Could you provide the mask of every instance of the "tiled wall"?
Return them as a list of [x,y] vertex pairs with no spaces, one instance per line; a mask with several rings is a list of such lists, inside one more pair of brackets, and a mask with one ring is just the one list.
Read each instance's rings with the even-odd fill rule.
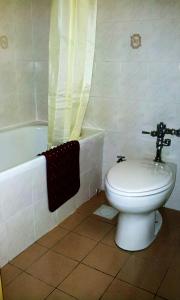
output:
[[[84,124],[86,126],[105,129],[105,139],[103,169],[103,175],[111,167],[116,160],[117,154],[123,154],[129,158],[154,157],[155,153],[155,138],[141,134],[141,130],[150,130],[155,129],[158,122],[163,121],[170,127],[180,128],[180,122],[180,4],[180,0],[154,0],[150,1],[142,0],[98,0],[97,34],[96,39],[96,45],[92,87],[91,92],[91,96]],[[178,172],[180,167],[180,138],[172,137],[172,146],[162,150],[166,160],[176,161],[178,165]],[[180,210],[180,188],[178,188],[178,184],[180,177],[178,173],[175,191],[168,203],[169,206]],[[142,46],[137,49],[132,49],[130,45],[130,36],[134,33],[139,33],[142,38]]]
[[37,114],[36,116],[37,120],[46,121],[48,120],[48,74],[49,52],[48,54],[49,40],[50,17],[51,5],[51,0],[32,0],[32,13],[33,35],[34,62],[35,64],[35,76],[34,80],[35,84],[35,96],[37,107]]
[[5,35],[8,39],[8,47],[4,49],[0,46],[0,128],[36,120],[37,119],[47,119],[47,113],[48,67],[48,38],[49,26],[50,4],[50,0],[0,0],[0,38]]

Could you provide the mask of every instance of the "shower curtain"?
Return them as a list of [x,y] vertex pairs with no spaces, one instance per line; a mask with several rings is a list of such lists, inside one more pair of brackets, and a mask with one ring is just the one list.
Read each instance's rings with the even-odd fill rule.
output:
[[91,83],[95,44],[96,24],[97,4],[97,0],[53,0],[52,4],[50,32],[49,49],[49,85],[48,108],[48,142],[50,147],[67,141],[79,138],[81,131],[82,124],[89,98]]

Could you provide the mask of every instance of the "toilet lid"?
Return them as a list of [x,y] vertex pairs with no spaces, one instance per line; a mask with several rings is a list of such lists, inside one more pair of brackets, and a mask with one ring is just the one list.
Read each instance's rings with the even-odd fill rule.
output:
[[127,193],[141,193],[158,189],[164,187],[170,183],[172,179],[173,174],[171,168],[167,164],[152,162],[154,161],[147,161],[129,160],[118,164],[111,168],[107,174],[106,179],[110,186],[114,189]]

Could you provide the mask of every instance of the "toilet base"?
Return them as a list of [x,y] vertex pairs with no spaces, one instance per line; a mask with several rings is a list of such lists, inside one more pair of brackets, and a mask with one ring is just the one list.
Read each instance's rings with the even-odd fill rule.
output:
[[158,210],[142,214],[119,213],[119,216],[116,233],[115,239],[116,245],[125,250],[132,251],[136,251],[144,249],[152,243],[156,237],[161,227],[162,223],[162,219],[161,215]]

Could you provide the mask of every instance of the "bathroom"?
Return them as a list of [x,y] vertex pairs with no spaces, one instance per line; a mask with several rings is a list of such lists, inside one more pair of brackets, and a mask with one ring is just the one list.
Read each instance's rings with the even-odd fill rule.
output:
[[[145,299],[164,299],[173,300],[180,299],[179,279],[180,257],[177,250],[180,244],[180,198],[179,174],[180,138],[166,134],[166,138],[171,138],[171,147],[163,147],[162,158],[177,164],[177,171],[175,188],[166,205],[167,209],[163,211],[164,222],[159,237],[151,247],[133,254],[115,247],[113,240],[114,236],[114,221],[103,222],[94,216],[88,217],[97,207],[105,201],[104,193],[95,194],[98,189],[104,190],[104,179],[107,172],[116,162],[118,155],[124,155],[127,159],[139,159],[143,158],[154,159],[156,150],[156,138],[142,134],[142,130],[149,131],[156,130],[157,124],[163,121],[170,128],[180,129],[179,117],[180,113],[180,43],[179,39],[180,29],[180,0],[97,0],[97,11],[94,61],[89,101],[82,127],[94,130],[95,136],[87,138],[87,143],[82,142],[83,153],[81,157],[81,189],[73,207],[69,205],[72,218],[64,222],[63,226],[57,227],[57,215],[61,223],[68,214],[65,207],[62,217],[58,210],[55,216],[45,211],[39,198],[32,208],[32,215],[38,206],[43,213],[41,221],[39,216],[34,217],[37,228],[21,247],[19,239],[25,240],[24,236],[20,237],[19,228],[13,219],[15,230],[8,233],[13,241],[8,250],[6,243],[6,231],[0,226],[0,259],[2,270],[2,280],[5,299],[122,299]],[[0,130],[3,132],[8,129],[35,124],[43,126],[48,124],[48,83],[49,55],[48,51],[51,7],[52,0],[0,0]],[[44,278],[37,270],[39,266],[46,272],[40,263],[48,263],[48,248],[52,251],[54,256],[49,261],[55,260],[55,255],[63,256],[62,247],[53,252],[54,240],[58,243],[68,238],[72,248],[82,243],[83,249],[79,256],[67,255],[66,262],[59,262],[58,266],[64,265],[64,275],[58,273],[54,275],[57,282],[53,283],[51,278]],[[73,284],[63,279],[70,273],[78,270],[80,278],[89,278],[89,290],[87,283],[82,284],[83,288],[77,283],[73,290]],[[96,229],[100,225],[101,238],[91,237],[83,234],[83,230],[89,230],[89,225]],[[132,47],[131,38],[132,34],[139,34],[141,43],[137,49]],[[75,244],[71,243],[68,234],[77,235],[79,239]],[[22,214],[21,229],[27,217],[26,207]],[[85,228],[74,229],[74,225],[79,226],[86,222],[86,218],[90,218]],[[42,227],[52,234],[43,238],[44,233]],[[30,260],[32,265],[39,259],[38,266],[31,266],[26,263]],[[28,213],[27,229],[32,220]],[[7,155],[2,139],[3,155]],[[19,140],[21,149],[26,145]],[[110,266],[105,265],[109,256]],[[24,250],[23,257],[17,256]],[[98,265],[98,257],[103,259]],[[21,292],[21,286],[27,287]],[[98,158],[91,161],[91,157]],[[95,164],[97,168],[93,174]],[[66,248],[67,252],[72,250]]]

